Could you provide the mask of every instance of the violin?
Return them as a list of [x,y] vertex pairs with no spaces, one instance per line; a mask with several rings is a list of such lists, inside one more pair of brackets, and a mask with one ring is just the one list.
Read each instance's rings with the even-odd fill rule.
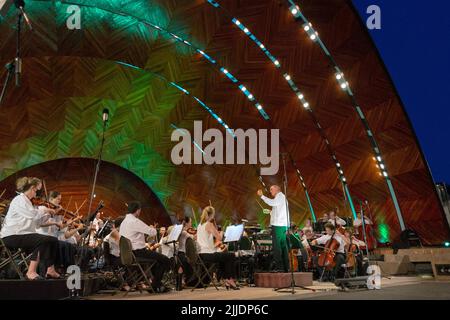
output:
[[48,201],[38,198],[33,198],[31,201],[34,206],[44,206],[51,209],[56,210],[60,209],[59,210],[59,211],[54,214],[59,215],[63,215],[67,214],[73,217],[77,217],[78,216],[74,213],[65,209],[62,207],[54,204]]
[[197,234],[197,230],[195,228],[191,227],[189,228],[185,231],[192,235],[196,235]]

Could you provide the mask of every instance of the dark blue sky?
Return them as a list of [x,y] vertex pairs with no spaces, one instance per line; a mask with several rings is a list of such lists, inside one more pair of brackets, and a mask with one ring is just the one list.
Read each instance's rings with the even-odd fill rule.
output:
[[370,32],[391,75],[411,120],[436,182],[445,181],[450,184],[450,0],[431,0],[427,1],[419,0],[352,0],[365,22],[369,16],[366,12],[368,6],[374,4],[381,8],[381,30],[371,30]]

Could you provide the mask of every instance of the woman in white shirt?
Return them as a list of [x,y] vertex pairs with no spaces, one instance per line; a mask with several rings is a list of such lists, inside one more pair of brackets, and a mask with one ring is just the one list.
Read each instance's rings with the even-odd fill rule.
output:
[[215,209],[209,205],[203,210],[200,223],[197,229],[197,242],[199,249],[199,255],[204,262],[218,263],[225,279],[225,285],[228,291],[229,287],[234,290],[239,290],[234,280],[235,274],[235,257],[234,253],[222,252],[217,252],[217,249],[215,245],[214,238],[218,241],[222,241],[222,236],[217,229],[213,222],[215,214]]
[[41,180],[37,178],[28,177],[24,177],[17,180],[16,184],[17,190],[21,193],[12,200],[3,225],[0,235],[3,241],[8,248],[20,248],[26,251],[33,251],[26,277],[30,280],[38,280],[42,279],[36,271],[39,261],[44,261],[48,267],[46,273],[46,277],[51,278],[61,278],[54,268],[55,254],[56,256],[58,242],[57,238],[36,233],[36,227],[41,224],[42,219],[46,219],[51,214],[56,214],[55,210],[46,207],[39,210],[34,207],[31,200],[36,197],[36,193],[41,189],[42,185]]

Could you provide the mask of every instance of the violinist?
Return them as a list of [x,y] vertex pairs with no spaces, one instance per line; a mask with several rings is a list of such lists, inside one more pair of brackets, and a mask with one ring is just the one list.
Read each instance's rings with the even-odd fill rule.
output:
[[178,257],[181,263],[185,283],[187,283],[191,278],[193,274],[193,268],[189,263],[186,256],[186,240],[189,238],[196,239],[196,230],[192,226],[192,219],[186,216],[183,220],[183,230],[179,238],[178,247]]
[[[63,215],[54,215],[52,216],[47,216],[47,219],[43,220],[39,226],[36,231],[41,234],[50,236],[58,238],[58,234],[60,230],[64,228],[63,221]],[[55,191],[51,191],[49,194],[48,204],[52,207],[58,212],[60,210],[61,196],[60,192]],[[42,205],[38,206],[38,210],[42,210],[47,206]]]
[[56,213],[55,209],[45,208],[39,210],[34,207],[31,200],[36,197],[37,193],[42,187],[42,183],[40,179],[33,177],[21,177],[16,182],[17,191],[20,192],[11,202],[0,235],[3,241],[8,248],[20,248],[26,251],[32,251],[31,260],[25,277],[30,280],[39,280],[43,278],[37,273],[37,268],[40,261],[44,261],[47,266],[46,277],[51,278],[60,278],[60,274],[55,270],[54,265],[58,241],[55,237],[48,236],[37,233],[36,229],[48,216]]
[[234,253],[226,252],[217,252],[214,240],[214,236],[220,242],[222,238],[213,221],[215,214],[215,209],[211,206],[207,206],[202,213],[200,224],[197,229],[197,242],[199,249],[199,254],[202,260],[207,263],[218,263],[224,278],[225,278],[225,285],[227,289],[239,290],[234,280],[235,276],[235,260],[236,258]]
[[[69,244],[61,239],[63,234],[65,233],[66,225],[63,219],[63,215],[56,214],[41,223],[40,227],[37,230],[38,233],[45,235],[51,236],[59,239],[58,244],[58,248],[56,257],[56,265],[65,269],[70,265],[75,264],[75,258],[76,250]],[[48,201],[45,205],[55,208],[57,214],[62,209],[61,205],[62,195],[57,191],[51,191],[49,194]],[[42,211],[46,206],[42,205],[37,208]]]
[[155,265],[153,266],[152,271],[154,278],[152,282],[152,286],[155,292],[168,292],[170,289],[162,285],[162,278],[166,272],[170,271],[170,260],[165,256],[154,251],[150,251],[146,249],[146,243],[145,241],[146,235],[155,236],[157,232],[155,228],[144,223],[139,217],[141,213],[141,206],[140,202],[136,201],[128,204],[128,212],[120,226],[119,235],[129,239],[131,243],[133,252],[136,257],[156,261]]
[[337,240],[338,246],[334,253],[334,258],[335,266],[332,273],[335,279],[338,272],[341,267],[346,261],[345,246],[345,242],[343,237],[338,233],[337,233],[334,225],[328,222],[325,226],[326,234],[317,239],[312,241],[310,245],[318,245],[326,247],[331,241],[333,239]]

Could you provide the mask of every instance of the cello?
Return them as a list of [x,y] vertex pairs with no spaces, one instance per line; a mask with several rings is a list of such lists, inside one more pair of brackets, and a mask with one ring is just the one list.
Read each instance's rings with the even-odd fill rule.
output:
[[338,240],[335,239],[334,236],[336,234],[336,230],[334,230],[332,235],[330,239],[325,244],[323,252],[319,254],[318,262],[318,266],[321,267],[325,268],[326,270],[330,270],[334,268],[336,264],[334,260],[336,250],[339,248],[339,244]]

